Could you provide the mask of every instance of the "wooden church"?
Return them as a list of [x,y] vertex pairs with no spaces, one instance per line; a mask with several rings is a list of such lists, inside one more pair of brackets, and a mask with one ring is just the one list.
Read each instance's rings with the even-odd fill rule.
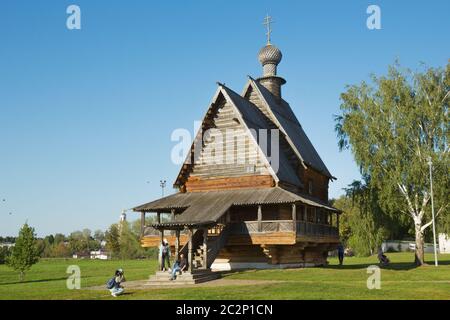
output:
[[[158,247],[164,237],[168,240],[175,256],[183,252],[187,258],[191,273],[201,270],[229,270],[243,268],[276,268],[317,266],[326,264],[328,252],[335,249],[339,242],[338,228],[340,212],[328,204],[328,183],[334,179],[308,138],[290,106],[282,97],[281,86],[287,82],[277,74],[277,67],[282,58],[282,53],[277,47],[271,44],[269,31],[267,44],[259,52],[258,57],[263,69],[262,77],[255,79],[249,77],[241,95],[219,83],[190,151],[174,183],[177,193],[136,207],[132,210],[141,213],[141,242],[143,247]],[[146,225],[145,213],[157,213],[157,223]]]

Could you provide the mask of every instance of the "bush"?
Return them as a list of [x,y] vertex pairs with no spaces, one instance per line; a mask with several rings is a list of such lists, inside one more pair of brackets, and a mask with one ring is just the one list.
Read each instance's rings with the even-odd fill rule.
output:
[[11,252],[11,250],[6,246],[2,246],[4,247],[0,247],[0,264],[5,264],[8,257],[10,256]]

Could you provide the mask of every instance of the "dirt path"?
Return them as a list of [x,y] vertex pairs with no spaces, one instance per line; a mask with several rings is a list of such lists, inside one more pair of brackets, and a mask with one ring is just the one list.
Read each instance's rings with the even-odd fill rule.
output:
[[[168,288],[181,287],[185,288],[190,287],[206,287],[229,286],[240,286],[259,285],[280,283],[286,281],[270,280],[256,280],[234,279],[221,278],[203,283],[194,284],[190,285],[181,284],[174,282],[166,285],[158,286],[152,285],[148,285],[148,280],[144,280],[128,281],[122,284],[125,289],[145,290],[148,289],[157,289]],[[103,285],[101,286],[96,286],[85,288],[91,290],[105,290],[105,286]]]

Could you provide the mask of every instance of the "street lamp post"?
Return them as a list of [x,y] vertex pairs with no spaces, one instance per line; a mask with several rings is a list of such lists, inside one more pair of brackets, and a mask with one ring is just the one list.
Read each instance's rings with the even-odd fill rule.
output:
[[160,185],[162,189],[162,197],[164,197],[164,189],[166,186],[166,180],[160,180]]
[[438,266],[437,252],[436,237],[435,220],[434,207],[433,190],[432,171],[432,164],[431,157],[429,157],[428,160],[429,169],[430,179],[430,186],[431,200],[432,218],[433,238],[434,246],[434,250],[435,266]]

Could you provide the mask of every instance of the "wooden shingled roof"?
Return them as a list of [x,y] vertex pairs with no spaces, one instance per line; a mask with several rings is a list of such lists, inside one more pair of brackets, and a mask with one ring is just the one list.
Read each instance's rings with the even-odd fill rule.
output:
[[269,112],[273,115],[272,119],[286,136],[291,146],[302,162],[329,177],[329,178],[336,179],[330,172],[322,160],[304,131],[300,123],[288,103],[282,99],[276,99],[273,94],[257,81],[250,77],[250,79],[244,91],[250,86],[254,87],[266,105]]
[[206,130],[211,119],[216,111],[215,109],[218,100],[225,99],[230,102],[248,133],[255,141],[255,145],[260,153],[262,160],[266,162],[266,166],[271,173],[275,181],[282,181],[297,186],[302,187],[303,185],[296,173],[287,156],[280,147],[278,155],[278,168],[273,168],[268,159],[269,149],[266,155],[257,143],[256,138],[252,136],[250,130],[254,130],[257,132],[262,129],[266,129],[268,134],[268,141],[270,141],[271,129],[277,129],[270,120],[263,114],[259,108],[234,91],[222,84],[219,84],[219,87],[205,116],[201,128],[197,134],[195,139],[191,146],[191,150],[182,166],[173,187],[179,187],[187,178],[197,160],[194,156],[195,147],[201,145],[202,137],[202,130]]
[[337,212],[339,211],[328,204],[302,195],[295,194],[279,187],[273,188],[268,188],[241,190],[228,190],[203,192],[177,193],[148,203],[134,208],[133,210],[137,212],[168,212],[172,209],[184,210],[181,215],[176,215],[174,223],[191,223],[194,221],[216,221],[232,206],[260,205],[267,204],[287,204],[300,203]]

